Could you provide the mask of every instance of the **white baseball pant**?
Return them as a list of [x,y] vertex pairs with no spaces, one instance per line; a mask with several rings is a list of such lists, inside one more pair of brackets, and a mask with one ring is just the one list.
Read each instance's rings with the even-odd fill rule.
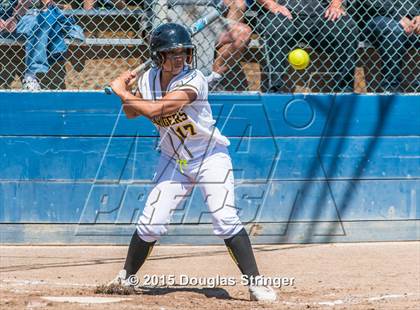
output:
[[155,178],[156,185],[150,193],[147,199],[144,210],[138,221],[137,230],[140,237],[147,242],[152,242],[158,239],[167,232],[167,227],[173,212],[183,201],[190,193],[194,186],[198,186],[201,190],[207,206],[211,214],[214,233],[221,238],[226,239],[236,235],[243,227],[238,215],[235,207],[234,184],[234,179],[231,160],[226,147],[218,146],[204,160],[202,159],[188,162],[187,166],[182,168],[183,174],[180,167],[174,159],[162,153]]

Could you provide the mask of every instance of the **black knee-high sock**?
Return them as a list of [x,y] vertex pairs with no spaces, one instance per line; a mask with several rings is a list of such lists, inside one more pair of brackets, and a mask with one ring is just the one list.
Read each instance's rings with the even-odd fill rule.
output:
[[133,235],[131,239],[124,267],[127,273],[127,278],[131,275],[135,275],[140,268],[143,264],[151,252],[156,241],[154,242],[147,242],[141,239],[138,235],[136,230]]
[[225,243],[233,259],[238,266],[241,272],[249,277],[251,276],[255,277],[259,275],[259,273],[253,252],[250,241],[249,237],[244,227],[239,233],[232,237],[224,240]]

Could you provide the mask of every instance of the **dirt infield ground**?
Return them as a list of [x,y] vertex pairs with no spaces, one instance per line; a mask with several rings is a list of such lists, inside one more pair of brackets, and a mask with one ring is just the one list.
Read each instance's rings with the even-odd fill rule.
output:
[[[228,309],[318,309],[325,308],[352,309],[416,309],[420,301],[420,242],[395,243],[369,243],[355,244],[255,246],[255,251],[260,270],[268,280],[294,278],[294,284],[278,289],[279,301],[272,304],[249,302],[247,289],[240,283],[240,275],[224,248],[220,246],[156,246],[152,255],[141,270],[140,278],[142,282],[145,276],[156,276],[173,277],[178,285],[143,289],[140,293],[132,295],[99,295],[94,293],[95,287],[112,279],[122,265],[128,247],[114,246],[0,246],[0,281],[0,309]],[[181,275],[207,280],[216,277],[234,277],[239,284],[232,286],[219,286],[212,288],[191,285],[187,286],[180,285]],[[82,296],[97,298],[83,304],[45,300],[45,296],[54,297]],[[120,302],[101,304],[92,304],[99,297],[124,298]]]

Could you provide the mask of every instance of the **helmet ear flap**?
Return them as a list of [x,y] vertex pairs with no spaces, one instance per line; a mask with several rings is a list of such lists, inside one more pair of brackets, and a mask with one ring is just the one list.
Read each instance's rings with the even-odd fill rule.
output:
[[161,67],[164,61],[164,57],[161,52],[157,51],[155,52],[153,52],[152,57],[153,63],[154,61],[155,66],[160,67]]
[[186,61],[188,65],[191,65],[193,61],[193,49],[189,48],[187,50],[188,55],[187,53],[187,56]]
[[195,69],[196,67],[196,59],[195,46],[191,47],[193,48],[188,48],[187,51],[188,54],[187,55],[186,63],[188,64],[191,69]]

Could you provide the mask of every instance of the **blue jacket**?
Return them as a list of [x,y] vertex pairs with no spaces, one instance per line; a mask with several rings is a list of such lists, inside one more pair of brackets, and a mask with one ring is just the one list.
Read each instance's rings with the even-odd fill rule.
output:
[[51,65],[56,61],[64,58],[64,54],[68,48],[64,38],[71,38],[83,41],[84,37],[83,31],[81,27],[76,25],[73,17],[65,16],[61,10],[55,5],[50,5],[47,9],[42,11],[36,10],[32,10],[22,17],[17,26],[17,33],[25,35],[27,40],[25,45],[26,53],[26,58],[27,72],[32,73],[42,72],[46,73]]

